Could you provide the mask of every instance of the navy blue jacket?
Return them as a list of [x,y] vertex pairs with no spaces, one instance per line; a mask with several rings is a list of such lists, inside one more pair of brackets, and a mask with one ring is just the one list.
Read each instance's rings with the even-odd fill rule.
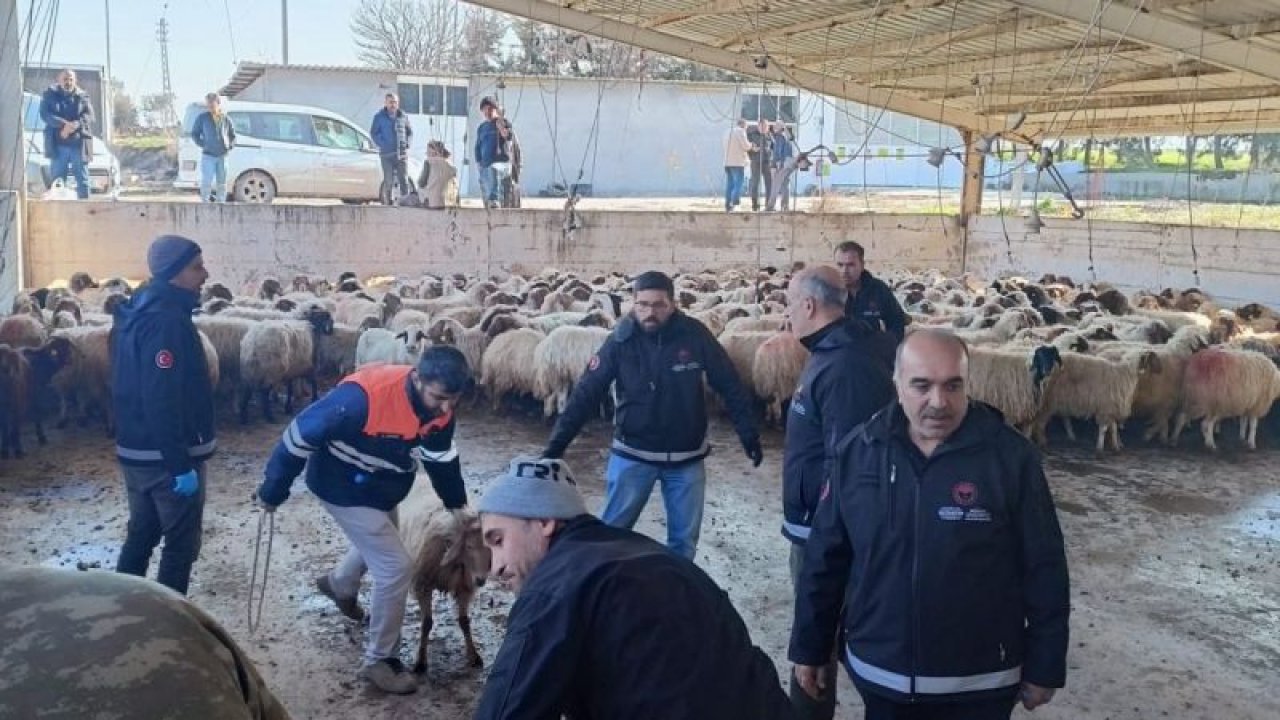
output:
[[571,520],[552,537],[548,552],[529,577],[509,615],[506,637],[489,674],[475,720],[558,720],[564,715],[577,720],[782,720],[792,716],[772,661],[752,642],[746,625],[723,590],[697,566],[655,542],[632,531],[608,526],[585,514]]
[[[68,94],[60,85],[51,85],[43,94],[39,110],[42,121],[45,123],[44,134],[45,152],[48,157],[53,157],[53,148],[58,145],[78,145],[91,136],[94,116],[91,104],[87,95],[79,88]],[[80,122],[80,127],[66,138],[61,138],[60,131],[63,124],[60,120]]]
[[798,580],[790,659],[799,664],[822,666],[830,659],[838,625],[842,628],[842,658],[859,688],[900,702],[1012,697],[1021,680],[1054,689],[1065,685],[1070,587],[1063,540],[1039,453],[991,407],[972,401],[962,426],[926,459],[907,437],[907,420],[896,402],[841,440],[829,489],[824,489]]
[[236,136],[230,117],[224,113],[222,119],[221,127],[215,122],[211,112],[205,111],[197,117],[192,127],[191,136],[193,142],[201,148],[203,154],[213,157],[224,157],[235,144]]
[[548,445],[549,457],[559,457],[601,403],[612,384],[617,398],[613,452],[630,459],[667,465],[683,464],[704,458],[710,451],[706,438],[707,420],[702,378],[724,399],[743,445],[758,437],[750,400],[724,348],[701,323],[677,311],[657,332],[645,332],[630,314],[620,322],[598,352],[570,396],[568,407],[557,421]]
[[783,467],[784,537],[801,544],[809,537],[809,529],[838,441],[894,399],[894,392],[888,367],[872,353],[868,340],[876,332],[856,321],[838,321],[802,340],[810,354],[791,402],[787,419]]
[[[395,437],[368,436],[363,433],[369,411],[368,395],[360,386],[351,382],[341,382],[328,393],[303,411],[292,421],[276,446],[268,463],[258,497],[275,507],[287,500],[292,482],[306,467],[306,485],[318,498],[330,504],[345,507],[369,507],[387,512],[393,509],[408,495],[420,464],[427,471],[435,491],[448,509],[459,508],[466,504],[467,498],[454,437],[456,419],[414,444]],[[433,419],[411,390],[410,381],[406,378],[406,390],[414,400],[415,409],[424,424]]]
[[165,282],[154,281],[117,309],[111,336],[112,390],[116,428],[117,455],[122,464],[165,468],[176,477],[192,469],[194,464],[213,455],[216,445],[213,393],[203,347],[191,317],[199,302],[199,295]]
[[[412,129],[408,118],[403,111],[397,110],[394,116],[390,115],[385,108],[376,113],[372,120],[370,134],[373,141],[378,148],[381,156],[394,156],[406,154],[412,135]],[[402,129],[404,138],[399,137],[400,133],[398,126]],[[401,146],[402,139],[404,144]]]
[[893,337],[895,345],[903,339],[908,318],[889,286],[865,269],[861,276],[859,291],[846,301],[845,316],[862,320],[874,328],[881,329]]
[[474,156],[478,165],[485,167],[501,162],[509,162],[510,158],[506,149],[506,145],[497,128],[497,122],[507,122],[502,119],[496,119],[491,121],[487,120],[478,125],[474,150]]

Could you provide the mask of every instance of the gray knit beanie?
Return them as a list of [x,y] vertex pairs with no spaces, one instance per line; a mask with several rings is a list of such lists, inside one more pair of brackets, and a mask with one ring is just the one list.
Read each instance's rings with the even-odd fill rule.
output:
[[514,459],[505,473],[493,479],[477,506],[477,512],[485,514],[495,514],[528,519],[567,519],[588,513],[568,465],[559,459],[527,458]]
[[168,282],[178,275],[202,251],[199,245],[190,239],[176,235],[162,235],[154,240],[149,248],[147,258],[150,273],[157,281]]

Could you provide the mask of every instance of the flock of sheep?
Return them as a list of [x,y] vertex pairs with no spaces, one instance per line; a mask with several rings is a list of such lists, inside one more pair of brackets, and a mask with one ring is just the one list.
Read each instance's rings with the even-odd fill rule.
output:
[[[1006,278],[990,283],[930,271],[886,276],[916,326],[947,325],[970,343],[970,394],[1000,409],[1006,420],[1043,444],[1050,420],[1060,416],[1073,439],[1073,418],[1097,423],[1097,449],[1120,448],[1119,427],[1131,419],[1147,421],[1146,437],[1173,443],[1189,421],[1200,420],[1206,446],[1215,449],[1214,431],[1219,420],[1239,419],[1241,440],[1255,448],[1257,425],[1280,395],[1280,315],[1258,304],[1222,309],[1199,290],[1123,293],[1104,284],[1078,286],[1066,277]],[[412,363],[425,346],[445,343],[460,348],[477,374],[479,389],[497,408],[505,396],[535,397],[548,417],[564,409],[569,393],[616,322],[628,309],[628,279],[619,273],[589,277],[549,269],[537,275],[486,279],[466,276],[358,279],[352,272],[331,280],[298,275],[287,284],[270,277],[238,294],[220,283],[206,285],[196,322],[219,395],[248,423],[253,401],[270,422],[280,393],[290,414],[299,381],[314,399],[320,387],[369,362]],[[0,324],[0,428],[4,455],[21,454],[22,425],[31,419],[43,444],[43,410],[57,405],[60,426],[78,412],[82,420],[99,416],[111,428],[109,336],[113,308],[134,291],[118,278],[99,284],[80,272],[64,287],[21,294]],[[808,354],[785,327],[787,273],[768,269],[677,275],[676,303],[720,339],[741,378],[759,399],[770,421],[779,422]]]

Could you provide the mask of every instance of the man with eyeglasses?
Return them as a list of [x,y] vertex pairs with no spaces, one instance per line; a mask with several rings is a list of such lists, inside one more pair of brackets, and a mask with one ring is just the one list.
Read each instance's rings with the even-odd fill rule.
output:
[[559,459],[589,417],[595,413],[612,385],[616,395],[615,431],[607,471],[606,501],[600,517],[608,525],[630,529],[635,525],[656,483],[660,482],[667,513],[668,548],[692,561],[700,533],[705,491],[705,458],[709,453],[703,377],[726,402],[743,449],[755,467],[760,465],[763,454],[748,395],[727,353],[705,326],[677,310],[672,280],[662,272],[648,271],[635,278],[633,308],[591,360],[556,425],[543,457]]

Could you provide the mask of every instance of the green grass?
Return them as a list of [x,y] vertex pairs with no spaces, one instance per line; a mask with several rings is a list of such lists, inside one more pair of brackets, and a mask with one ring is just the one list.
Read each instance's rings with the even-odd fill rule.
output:
[[152,134],[154,135],[123,136],[115,138],[115,144],[121,148],[127,148],[135,150],[163,150],[169,147],[174,141],[171,137],[161,134]]
[[[1102,151],[1095,149],[1091,155],[1091,169],[1112,172],[1177,172],[1186,170],[1187,164],[1184,151],[1180,149],[1161,149],[1153,153],[1155,165],[1151,167],[1136,165],[1130,166],[1120,160],[1115,152],[1111,150]],[[1198,146],[1196,160],[1191,164],[1195,172],[1215,171],[1212,153],[1199,154],[1204,150],[1203,146]],[[1223,158],[1224,171],[1244,172],[1249,170],[1250,163],[1246,153],[1235,158]],[[1074,149],[1063,156],[1064,160],[1083,162],[1084,154],[1082,149]]]

